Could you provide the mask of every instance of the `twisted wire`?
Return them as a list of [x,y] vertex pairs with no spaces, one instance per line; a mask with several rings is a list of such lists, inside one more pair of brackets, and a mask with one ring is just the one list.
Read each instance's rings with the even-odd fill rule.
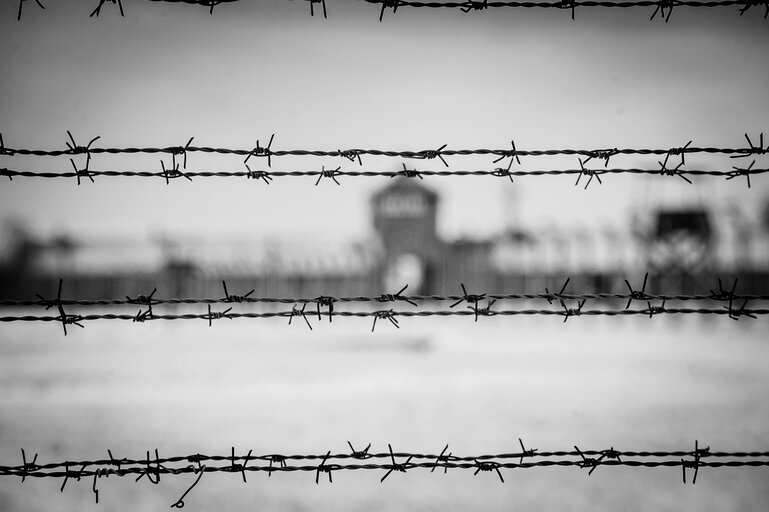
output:
[[[152,305],[207,304],[253,303],[284,304],[318,303],[320,299],[307,297],[240,297],[236,296],[199,298],[165,298],[152,296]],[[567,293],[493,293],[483,294],[485,299],[502,300],[546,300],[551,301],[556,299],[573,300],[638,300],[638,296],[632,293]],[[65,306],[102,306],[148,304],[147,302],[127,297],[123,299],[118,298],[110,299],[0,299],[0,306],[11,307],[23,307],[36,306],[47,307],[57,304]],[[362,296],[330,297],[334,302],[347,303],[361,302],[365,303],[402,301],[407,302],[442,302],[462,300],[466,297],[462,295],[392,295],[389,299],[387,294],[375,296]],[[650,294],[644,293],[643,300],[658,301],[712,301],[725,300],[719,293],[703,294]],[[728,296],[732,300],[765,301],[769,300],[769,294],[744,294],[734,293]]]
[[[667,23],[675,7],[710,8],[740,6],[740,16],[754,6],[766,6],[765,19],[769,14],[769,5],[766,0],[717,0],[711,1],[689,0],[642,0],[620,1],[590,0],[565,0],[536,2],[532,1],[504,1],[470,0],[447,2],[403,0],[363,0],[363,2],[380,6],[379,21],[381,22],[387,9],[391,9],[393,14],[401,7],[444,9],[457,9],[465,13],[482,11],[491,8],[523,8],[568,10],[574,20],[576,8],[588,7],[593,8],[619,8],[654,7],[650,20],[658,16]],[[240,0],[148,0],[152,2],[176,3],[205,6],[209,8],[209,12],[213,15],[214,8],[220,4],[233,3]],[[118,5],[121,16],[124,16],[122,0],[93,0],[99,3],[90,15],[98,17],[104,4],[108,2]],[[321,4],[324,19],[328,17],[325,0],[303,0],[310,5],[310,15],[314,17],[314,4]],[[26,0],[18,0],[18,10],[17,19],[21,20],[23,4]],[[40,0],[34,0],[40,8],[46,9]]]
[[[727,309],[689,308],[667,308],[657,311],[653,309],[635,310],[583,310],[578,312],[570,310],[529,309],[513,310],[491,310],[484,313],[474,310],[392,311],[388,311],[389,315],[398,317],[467,316],[530,316],[535,315],[568,317],[573,316],[624,316],[674,314],[723,315],[734,315],[736,311]],[[253,312],[225,312],[219,318],[235,319],[240,318],[256,319],[299,316],[292,310],[285,311]],[[98,313],[100,314],[66,315],[65,319],[70,323],[71,318],[77,321],[114,320],[137,321],[136,315],[124,314]],[[154,314],[142,321],[159,320],[212,320],[211,313],[158,314]],[[18,322],[62,322],[62,316],[40,315],[25,315],[21,316],[0,316],[1,323]],[[329,317],[375,317],[382,312],[376,311],[335,311],[308,312],[307,315]],[[769,315],[769,309],[743,309],[741,315]]]
[[[564,149],[527,150],[523,149],[437,149],[415,150],[349,149],[323,150],[291,149],[281,150],[258,146],[251,149],[222,148],[189,145],[185,146],[150,147],[80,147],[50,150],[3,147],[0,153],[9,156],[70,156],[80,154],[160,154],[177,155],[181,153],[203,153],[242,156],[273,156],[340,157],[352,160],[360,156],[378,156],[414,159],[432,159],[440,157],[482,155],[502,157],[580,156],[590,158],[607,160],[607,157],[618,155],[653,155],[657,156],[695,154],[700,153],[739,156],[761,155],[766,154],[766,149],[758,146],[750,147],[700,147],[687,145],[682,147],[658,148]],[[259,155],[255,154],[259,149],[263,150]]]
[[[246,473],[265,472],[271,477],[273,472],[314,472],[316,485],[322,472],[328,475],[329,482],[333,483],[332,473],[341,471],[372,470],[386,471],[379,481],[383,482],[394,471],[405,473],[414,469],[443,469],[445,474],[449,469],[474,470],[473,475],[494,471],[504,484],[501,469],[528,469],[542,467],[576,467],[589,470],[588,477],[600,466],[613,467],[682,468],[682,482],[686,483],[687,470],[693,470],[694,485],[700,468],[769,467],[769,452],[751,451],[719,452],[711,451],[709,447],[701,448],[696,440],[694,450],[658,451],[622,451],[611,448],[602,450],[581,450],[575,444],[574,451],[543,451],[525,448],[523,441],[519,439],[521,451],[512,453],[487,454],[460,456],[450,452],[446,455],[449,445],[445,446],[439,455],[424,453],[395,452],[388,443],[388,452],[370,453],[371,443],[363,450],[355,450],[349,441],[350,453],[300,454],[268,454],[254,455],[251,449],[246,455],[236,454],[233,446],[229,455],[205,455],[200,453],[183,456],[161,457],[155,448],[153,458],[148,450],[144,459],[115,458],[111,450],[107,450],[110,459],[61,461],[37,464],[37,453],[30,462],[22,448],[22,465],[0,465],[0,476],[27,478],[46,478],[63,479],[62,492],[70,478],[79,481],[83,478],[92,477],[92,487],[97,504],[99,496],[97,482],[101,477],[137,475],[136,482],[145,477],[154,484],[160,483],[161,475],[175,475],[196,474],[196,478],[171,508],[184,507],[184,499],[200,481],[204,473],[239,473],[246,484]],[[673,457],[679,460],[658,460]]]

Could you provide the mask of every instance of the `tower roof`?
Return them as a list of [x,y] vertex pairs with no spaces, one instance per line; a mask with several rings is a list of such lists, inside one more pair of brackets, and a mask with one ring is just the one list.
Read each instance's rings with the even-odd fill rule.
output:
[[375,200],[383,196],[393,193],[412,192],[416,192],[428,198],[430,202],[437,202],[438,198],[438,194],[434,191],[421,183],[421,180],[404,176],[399,176],[393,179],[391,177],[391,182],[374,193],[372,198]]

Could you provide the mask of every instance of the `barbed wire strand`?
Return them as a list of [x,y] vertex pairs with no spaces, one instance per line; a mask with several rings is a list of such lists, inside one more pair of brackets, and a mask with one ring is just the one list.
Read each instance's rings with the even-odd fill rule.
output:
[[[601,309],[583,310],[584,300],[579,302],[578,307],[570,308],[561,300],[562,310],[525,309],[517,310],[494,310],[489,307],[470,307],[466,309],[448,310],[397,311],[392,309],[375,311],[319,311],[317,317],[328,317],[330,321],[334,317],[374,317],[374,328],[378,319],[394,320],[398,317],[426,317],[473,316],[477,322],[480,316],[527,316],[538,315],[563,317],[565,322],[572,316],[633,316],[642,315],[649,316],[686,314],[701,315],[728,315],[730,319],[738,320],[742,317],[755,318],[769,314],[769,309],[746,309],[745,304],[738,309],[725,306],[721,309],[693,308],[670,308],[648,304],[648,308],[636,310],[605,310]],[[143,323],[156,320],[206,320],[211,327],[213,320],[246,318],[251,319],[288,318],[290,322],[293,317],[302,316],[307,323],[308,327],[312,328],[304,311],[295,309],[287,311],[252,312],[233,312],[229,309],[221,312],[211,311],[207,313],[158,314],[139,311],[136,315],[104,313],[96,314],[67,314],[61,313],[57,316],[44,315],[0,316],[0,323],[21,322],[55,322],[62,323],[66,335],[66,325],[75,325],[83,327],[82,322],[102,320],[119,320]],[[395,327],[399,327],[397,320],[391,322]]]
[[582,176],[589,176],[584,188],[590,184],[593,176],[601,183],[600,175],[617,174],[628,174],[652,176],[678,175],[690,184],[693,182],[685,176],[701,176],[720,177],[730,180],[744,175],[747,180],[747,187],[751,187],[750,176],[769,173],[769,168],[753,168],[754,161],[748,167],[742,168],[734,166],[732,171],[669,169],[612,168],[608,169],[559,169],[520,171],[510,171],[500,168],[493,170],[468,170],[418,171],[411,169],[400,171],[346,171],[339,168],[327,170],[257,171],[180,171],[178,165],[172,168],[166,168],[164,163],[162,171],[156,172],[150,171],[90,170],[86,168],[63,172],[46,172],[22,171],[5,168],[0,168],[0,176],[8,177],[11,182],[14,177],[51,179],[60,178],[76,178],[78,186],[84,176],[94,182],[94,177],[113,177],[158,178],[165,180],[168,185],[174,178],[184,178],[192,182],[194,178],[236,178],[259,179],[268,185],[274,178],[291,177],[317,177],[316,186],[324,178],[332,179],[337,185],[341,184],[335,177],[402,177],[423,179],[424,176],[445,177],[475,176],[498,177],[531,177],[573,175],[579,175],[575,185],[579,185]]
[[132,297],[105,299],[64,299],[60,297],[64,279],[59,280],[59,296],[55,299],[47,299],[40,295],[35,299],[0,299],[0,307],[20,307],[39,306],[48,308],[56,306],[89,306],[152,305],[258,303],[281,304],[316,304],[324,306],[335,303],[351,303],[355,302],[370,303],[406,302],[414,306],[421,302],[466,302],[477,305],[476,299],[507,300],[547,300],[550,305],[555,300],[628,300],[627,309],[633,300],[644,301],[726,301],[730,302],[742,300],[751,301],[769,301],[769,294],[741,294],[736,292],[738,280],[734,280],[731,289],[725,289],[722,280],[718,279],[718,290],[711,289],[709,294],[658,294],[646,293],[646,284],[649,274],[644,275],[644,284],[641,290],[634,290],[628,281],[624,280],[630,293],[615,293],[599,292],[595,293],[565,292],[571,278],[567,278],[561,290],[551,292],[546,288],[544,293],[485,293],[477,295],[469,295],[465,292],[461,295],[408,295],[403,293],[409,288],[407,283],[398,292],[375,295],[346,296],[336,297],[325,295],[317,297],[271,297],[253,296],[254,288],[243,295],[230,294],[226,282],[222,280],[223,297],[193,298],[169,298],[155,297],[157,287],[148,295],[139,295]]
[[[543,467],[576,467],[589,470],[588,477],[600,466],[611,467],[682,468],[682,481],[686,485],[686,469],[693,470],[692,484],[696,484],[699,468],[769,467],[769,452],[716,452],[707,447],[701,449],[696,439],[694,450],[660,451],[620,451],[613,447],[602,450],[581,450],[575,444],[574,451],[543,451],[526,448],[520,438],[521,452],[462,456],[447,454],[448,443],[440,454],[397,452],[388,443],[388,453],[369,453],[370,443],[365,450],[356,451],[348,440],[351,453],[333,453],[328,449],[325,454],[272,454],[254,455],[252,449],[245,455],[236,455],[234,446],[228,455],[204,455],[199,453],[185,456],[160,457],[157,448],[152,459],[148,450],[144,459],[115,458],[111,450],[107,450],[109,459],[50,462],[45,464],[37,462],[38,454],[29,462],[22,448],[22,465],[0,466],[0,476],[27,478],[47,478],[62,479],[61,493],[69,479],[93,478],[92,488],[97,504],[99,495],[96,485],[99,478],[113,476],[121,477],[137,475],[136,483],[144,477],[153,484],[160,483],[161,475],[197,475],[196,479],[173,504],[171,508],[182,508],[186,497],[200,481],[204,473],[220,472],[240,474],[247,484],[246,472],[266,472],[269,478],[273,472],[314,472],[316,485],[322,472],[328,474],[329,483],[333,483],[332,472],[360,470],[386,471],[379,482],[383,482],[394,471],[405,473],[414,469],[444,469],[444,473],[451,469],[474,470],[474,477],[480,472],[495,471],[503,484],[502,469],[527,469]],[[369,460],[365,463],[348,463],[352,460]],[[306,461],[320,461],[319,464],[301,464]],[[658,460],[673,457],[679,460]]]
[[261,157],[267,159],[270,167],[272,157],[294,156],[313,157],[340,157],[362,164],[361,156],[377,156],[427,160],[440,159],[448,167],[444,158],[455,156],[487,155],[497,157],[497,161],[510,158],[520,163],[520,157],[565,156],[577,156],[585,158],[585,165],[592,160],[602,160],[606,168],[612,156],[631,155],[680,156],[684,165],[686,154],[721,154],[736,158],[766,155],[769,150],[769,145],[763,147],[763,133],[760,133],[758,145],[754,145],[747,133],[745,137],[748,143],[747,147],[707,147],[691,146],[692,140],[683,145],[666,148],[621,148],[613,147],[602,149],[518,149],[512,140],[510,149],[451,149],[445,144],[435,149],[415,150],[393,150],[356,148],[343,150],[275,149],[270,148],[276,134],[272,134],[268,146],[261,146],[258,140],[255,147],[251,149],[201,146],[191,146],[192,137],[185,146],[147,147],[95,147],[67,143],[66,148],[49,150],[39,149],[13,148],[0,143],[0,155],[11,156],[45,156],[50,157],[80,155],[111,154],[167,154],[185,157],[189,153],[209,153],[240,156],[246,157],[246,162],[251,158]]
[[[472,12],[478,12],[494,8],[555,9],[569,11],[572,21],[577,8],[654,8],[649,20],[652,21],[659,13],[659,19],[668,22],[675,7],[705,8],[730,7],[735,6],[740,7],[740,17],[753,7],[766,6],[765,19],[769,14],[769,5],[766,0],[723,0],[711,1],[689,0],[640,0],[624,1],[584,0],[562,0],[549,2],[469,0],[458,2],[446,2],[399,0],[363,0],[363,2],[379,6],[379,21],[382,22],[386,10],[391,10],[393,14],[400,8],[426,8],[459,10],[466,14]],[[239,0],[148,0],[152,2],[179,3],[207,7],[212,15],[216,6],[235,3]],[[109,3],[119,6],[120,16],[124,16],[122,0],[93,0],[99,2],[90,15],[98,17],[104,4]],[[325,0],[304,0],[309,6],[309,15],[314,16],[316,4],[321,4],[324,19],[328,17]],[[17,20],[21,20],[23,3],[28,0],[19,0],[18,7]],[[38,6],[45,9],[40,0],[35,0]]]

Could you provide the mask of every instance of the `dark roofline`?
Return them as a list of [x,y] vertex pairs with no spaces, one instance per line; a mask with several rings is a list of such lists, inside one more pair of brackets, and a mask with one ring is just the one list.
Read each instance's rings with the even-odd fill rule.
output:
[[383,195],[397,189],[408,190],[417,190],[431,198],[432,200],[437,201],[439,197],[438,193],[421,183],[418,178],[411,178],[404,176],[399,176],[395,178],[390,178],[391,182],[386,185],[375,192],[372,196],[373,199],[377,199]]

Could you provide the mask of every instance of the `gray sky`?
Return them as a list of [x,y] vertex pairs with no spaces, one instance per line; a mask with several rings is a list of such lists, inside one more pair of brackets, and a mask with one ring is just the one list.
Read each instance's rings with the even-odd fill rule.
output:
[[[193,135],[198,145],[248,148],[276,133],[273,149],[431,149],[447,143],[449,148],[507,148],[514,138],[519,149],[633,147],[669,147],[693,140],[695,145],[743,146],[745,131],[756,141],[761,130],[769,132],[769,25],[755,8],[740,18],[738,8],[675,9],[668,24],[649,20],[650,9],[579,9],[573,22],[567,12],[493,9],[465,15],[458,11],[402,8],[379,24],[377,7],[352,0],[327,1],[330,19],[309,16],[308,4],[283,0],[242,2],[219,6],[211,17],[203,7],[125,0],[126,18],[120,18],[114,5],[105,5],[101,18],[87,18],[96,1],[48,0],[45,11],[26,1],[22,21],[16,23],[16,1],[0,5],[0,129],[9,147],[64,148],[67,129],[82,143],[99,134],[102,146],[181,146]],[[209,232],[358,237],[369,233],[368,196],[388,179],[340,178],[342,185],[306,178],[277,179],[268,188],[261,181],[198,179],[194,182],[105,178],[77,187],[75,180],[5,180],[0,183],[0,219],[17,218],[46,233],[58,228],[77,233]],[[716,198],[753,211],[769,196],[768,179],[757,176],[749,193],[742,180],[698,179],[694,188],[673,177],[644,178],[612,175],[582,191],[571,177],[516,179],[516,183],[494,178],[428,178],[425,183],[442,193],[441,230],[448,235],[493,233],[515,216],[525,225],[624,224],[631,209],[648,208],[658,201],[695,202]],[[95,155],[91,169],[160,170],[159,158]],[[272,169],[359,168],[356,164],[338,158],[275,158]],[[67,158],[2,157],[1,166],[24,170],[71,170]],[[188,170],[244,170],[241,157],[190,155]],[[577,167],[576,157],[565,159],[524,159],[522,169]],[[492,169],[492,158],[450,157],[451,169]],[[687,168],[729,169],[735,160],[687,157]],[[365,169],[397,170],[403,160],[365,157]],[[611,165],[655,167],[657,158],[614,158]],[[407,161],[407,165],[423,170],[443,167],[436,161]]]

